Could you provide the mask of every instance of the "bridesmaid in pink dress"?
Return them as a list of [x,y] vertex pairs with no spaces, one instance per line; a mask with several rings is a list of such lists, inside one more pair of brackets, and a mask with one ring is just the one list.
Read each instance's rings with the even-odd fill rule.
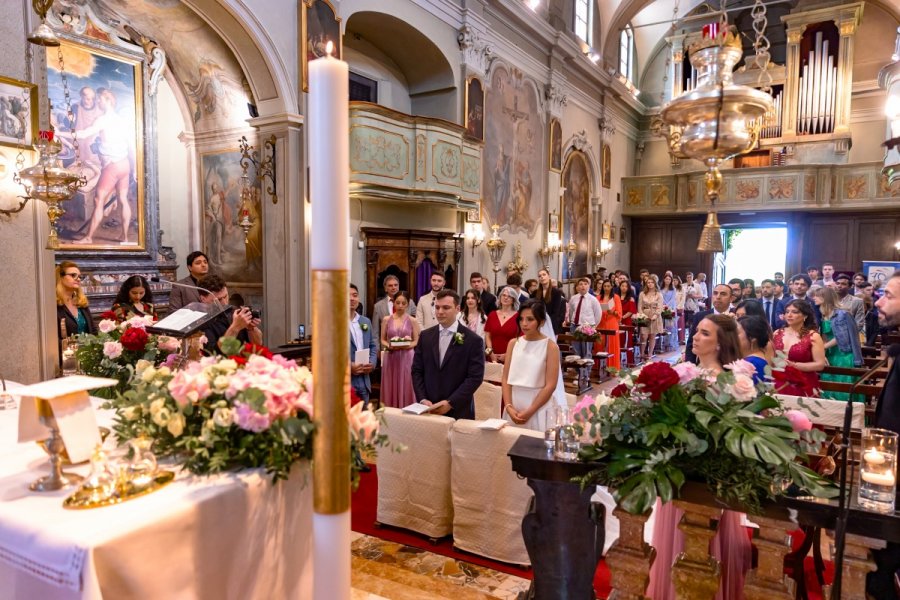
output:
[[785,326],[775,332],[772,342],[776,352],[787,352],[786,369],[773,371],[776,392],[787,395],[802,396],[818,396],[819,374],[827,364],[823,339],[818,332],[813,308],[806,300],[793,300],[785,306],[784,316]]
[[[720,563],[721,582],[715,600],[738,600],[743,597],[743,587],[745,572],[751,567],[752,547],[746,531],[742,524],[742,513],[725,510],[720,518],[716,535],[710,544],[710,552]],[[650,581],[646,595],[654,600],[675,600],[675,591],[671,576],[671,567],[684,545],[683,533],[677,527],[684,513],[671,502],[663,505],[657,500],[652,544],[657,554],[650,572]],[[699,366],[714,377],[723,371],[723,366],[740,359],[742,355],[736,321],[729,315],[709,315],[701,321],[692,340],[694,354],[699,358]]]
[[[383,406],[401,408],[416,402],[411,376],[411,368],[415,349],[419,336],[419,326],[415,319],[411,318],[406,312],[410,301],[406,292],[401,291],[393,299],[394,313],[384,318],[381,327],[381,345],[385,350],[382,367],[380,401]],[[391,350],[390,338],[410,338],[412,341],[410,346]]]

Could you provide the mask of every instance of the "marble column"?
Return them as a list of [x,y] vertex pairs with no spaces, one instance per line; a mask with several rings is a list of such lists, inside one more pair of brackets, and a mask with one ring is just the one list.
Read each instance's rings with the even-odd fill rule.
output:
[[263,280],[265,340],[270,347],[282,344],[296,337],[298,323],[310,324],[308,249],[308,213],[306,209],[304,154],[301,132],[304,117],[294,114],[280,114],[248,120],[249,124],[258,129],[260,144],[274,134],[276,141],[276,180],[278,200],[275,204],[263,185]]
[[718,589],[720,576],[718,561],[709,554],[710,542],[717,532],[711,523],[720,517],[722,509],[676,500],[675,505],[685,512],[679,527],[684,534],[684,551],[677,559],[672,569],[672,576],[675,587],[677,600],[713,600]]
[[607,553],[606,560],[610,573],[612,592],[610,596],[620,600],[645,600],[645,594],[649,581],[649,573],[655,557],[655,550],[644,541],[644,528],[650,514],[634,515],[616,507],[612,514],[619,519],[620,531],[619,536]]
[[758,561],[757,568],[749,572],[745,579],[743,591],[746,600],[791,600],[795,597],[784,573],[784,558],[791,551],[790,538],[787,532],[797,527],[788,522],[765,517],[754,516],[753,520],[759,527],[758,537],[754,541],[758,551]]

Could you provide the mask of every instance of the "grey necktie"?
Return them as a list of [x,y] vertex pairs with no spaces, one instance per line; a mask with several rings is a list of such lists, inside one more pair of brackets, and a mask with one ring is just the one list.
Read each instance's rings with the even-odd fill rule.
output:
[[441,329],[439,339],[439,364],[442,364],[446,353],[450,343],[452,336],[452,331],[449,329]]

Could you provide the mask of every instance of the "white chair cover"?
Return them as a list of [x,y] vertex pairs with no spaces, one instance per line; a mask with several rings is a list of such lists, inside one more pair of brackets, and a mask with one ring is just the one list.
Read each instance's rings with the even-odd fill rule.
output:
[[499,363],[485,362],[485,368],[484,381],[500,384],[502,381],[503,364]]
[[[825,426],[836,427],[842,427],[846,408],[846,401],[821,398],[808,398],[796,396],[776,394],[777,399],[781,400],[785,408],[804,412],[812,423]],[[864,422],[865,412],[865,404],[860,402],[853,402],[852,428],[861,429],[865,426]]]
[[507,426],[498,431],[478,429],[478,421],[460,420],[454,424],[450,435],[452,472],[451,479],[454,510],[453,525],[454,545],[460,549],[506,563],[528,565],[530,561],[522,539],[521,525],[533,493],[524,479],[519,479],[512,469],[510,459],[505,455],[520,436],[544,437],[542,432]]
[[378,493],[376,518],[378,522],[411,530],[430,537],[440,538],[452,532],[453,512],[450,485],[450,431],[455,421],[449,417],[434,415],[417,415],[407,414],[396,408],[386,408],[384,413],[385,431],[390,437],[392,443],[406,445],[406,450],[401,452],[387,451],[380,452],[377,459]]
[[498,385],[484,381],[475,392],[474,396],[475,412],[475,419],[479,421],[494,418],[500,418],[501,414],[502,396],[502,388]]

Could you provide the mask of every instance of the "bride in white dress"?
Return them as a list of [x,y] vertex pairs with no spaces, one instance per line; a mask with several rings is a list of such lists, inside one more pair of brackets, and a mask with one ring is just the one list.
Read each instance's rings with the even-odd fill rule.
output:
[[519,324],[523,335],[510,342],[507,352],[508,358],[503,366],[502,395],[506,419],[516,425],[539,431],[545,431],[548,426],[551,410],[554,404],[551,400],[557,387],[558,375],[560,371],[558,345],[541,332],[541,327],[547,320],[546,309],[543,303],[538,301],[528,301],[519,309]]

